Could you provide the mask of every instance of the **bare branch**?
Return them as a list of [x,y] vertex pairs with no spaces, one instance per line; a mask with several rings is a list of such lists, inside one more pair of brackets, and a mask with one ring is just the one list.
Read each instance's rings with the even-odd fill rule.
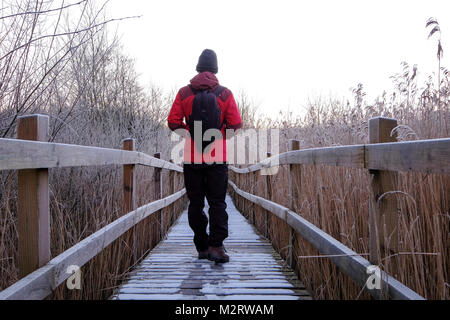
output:
[[429,39],[434,33],[439,32],[440,32],[440,28],[439,25],[436,25],[431,31],[428,36]]
[[0,58],[0,60],[2,60],[14,52],[23,48],[33,43],[43,39],[54,37],[58,37],[62,36],[73,35],[88,31],[100,26],[102,26],[112,22],[121,21],[131,19],[140,18],[143,16],[130,16],[128,17],[110,19],[94,25],[90,26],[86,28],[75,31],[41,36],[34,39],[32,39],[26,43],[19,46],[15,48]]
[[32,11],[22,12],[5,16],[1,16],[0,19],[1,20],[19,16],[28,15],[37,15],[49,13],[62,10],[75,6],[77,6],[87,1],[88,0],[81,0],[81,1],[61,7],[57,8],[39,11]]
[[436,24],[438,24],[437,20],[435,18],[431,17],[427,20],[426,24],[425,28],[426,26],[426,28],[431,25]]

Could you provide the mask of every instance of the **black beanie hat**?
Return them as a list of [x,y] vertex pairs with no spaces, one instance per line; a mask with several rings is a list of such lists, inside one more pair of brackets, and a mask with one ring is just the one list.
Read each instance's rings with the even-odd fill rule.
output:
[[212,50],[208,49],[205,49],[200,56],[199,59],[196,69],[196,71],[201,72],[207,71],[211,72],[215,74],[218,72],[218,65],[216,53]]

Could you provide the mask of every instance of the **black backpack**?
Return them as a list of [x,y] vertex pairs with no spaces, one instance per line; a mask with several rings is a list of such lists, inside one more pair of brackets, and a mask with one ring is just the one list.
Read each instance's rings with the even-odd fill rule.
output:
[[195,96],[193,101],[192,112],[188,120],[189,131],[192,139],[195,137],[194,130],[194,122],[201,122],[202,126],[201,139],[201,144],[197,142],[195,145],[196,149],[203,153],[208,146],[214,142],[215,137],[212,137],[211,141],[203,141],[203,137],[206,131],[210,129],[214,129],[221,130],[223,125],[221,122],[221,110],[218,104],[217,98],[221,95],[225,88],[218,85],[213,91],[205,90],[197,90],[190,86],[191,89]]

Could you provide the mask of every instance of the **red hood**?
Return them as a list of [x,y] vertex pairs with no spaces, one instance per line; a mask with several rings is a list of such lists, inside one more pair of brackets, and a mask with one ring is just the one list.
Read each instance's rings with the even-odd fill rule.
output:
[[205,72],[199,73],[198,75],[193,78],[190,82],[194,89],[202,90],[209,89],[214,89],[219,83],[218,79],[217,78],[213,73],[207,71]]

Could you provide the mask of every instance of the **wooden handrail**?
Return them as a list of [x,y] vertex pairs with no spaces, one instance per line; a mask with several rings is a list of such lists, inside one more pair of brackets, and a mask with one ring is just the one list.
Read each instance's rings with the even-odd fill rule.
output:
[[[380,298],[382,294],[381,290],[370,290],[365,287],[368,277],[367,268],[373,264],[359,255],[296,213],[281,205],[263,198],[246,192],[240,189],[230,180],[229,184],[237,194],[251,202],[256,204],[275,215],[284,221],[324,255],[337,256],[328,258],[341,269],[340,270],[346,274],[362,287],[363,287],[375,298]],[[424,298],[381,270],[381,279],[382,285],[387,291],[390,298],[394,299],[423,300]]]
[[110,244],[142,220],[157,212],[163,208],[168,206],[184,196],[187,190],[184,189],[160,200],[155,201],[139,208],[125,215],[99,230],[48,262],[47,264],[31,273],[1,292],[0,293],[0,300],[14,300],[43,299],[47,296],[59,285],[72,275],[66,272],[69,266],[74,265],[81,267],[99,253]]
[[[377,170],[412,171],[431,173],[450,173],[450,138],[405,142],[387,143],[316,148],[291,151],[273,156],[246,168],[238,168],[230,165],[231,170],[239,174],[249,173],[280,165],[293,164],[341,166]],[[0,138],[0,170],[32,169],[41,168],[55,168],[79,166],[124,165],[132,164],[148,166],[182,172],[181,167],[167,161],[161,160],[140,152],[123,150],[75,145]]]
[[[46,115],[28,115],[18,118],[18,139],[0,139],[0,170],[18,170],[18,191],[19,274],[22,279],[0,293],[0,299],[43,299],[71,275],[66,273],[67,267],[73,265],[80,267],[90,260],[112,242],[150,215],[161,210],[185,195],[185,188],[163,199],[152,202],[138,209],[135,208],[135,165],[152,166],[159,172],[163,169],[169,170],[173,181],[176,173],[183,172],[181,167],[170,162],[134,150],[134,139],[123,140],[123,150],[44,142],[47,138],[49,121]],[[50,261],[49,198],[48,169],[79,166],[100,166],[103,165],[123,165],[123,185],[124,197],[123,216],[93,234]],[[133,229],[130,234],[128,247],[133,251],[133,257],[136,261],[136,235]],[[161,190],[156,197],[161,199]]]
[[[397,252],[398,228],[398,208],[397,199],[384,197],[381,202],[381,195],[397,189],[398,175],[396,171],[442,174],[450,174],[450,138],[425,140],[406,142],[396,142],[395,128],[397,127],[397,120],[383,117],[369,119],[369,144],[307,149],[301,150],[299,141],[290,140],[290,151],[273,156],[246,168],[229,167],[236,174],[235,181],[241,187],[244,175],[259,172],[263,175],[270,174],[269,168],[285,165],[289,166],[289,209],[270,201],[239,189],[234,182],[229,181],[235,192],[239,197],[235,200],[245,206],[245,199],[275,214],[289,225],[288,261],[291,266],[295,268],[292,257],[294,236],[292,227],[322,253],[328,255],[339,255],[339,258],[329,258],[345,273],[358,283],[363,286],[367,278],[366,270],[369,265],[379,265],[381,248]],[[370,262],[359,256],[354,258],[355,253],[295,213],[299,209],[295,207],[301,193],[301,165],[323,165],[367,169],[370,175],[369,238]],[[424,299],[384,273],[386,279],[385,284],[390,297],[396,299]],[[266,197],[270,199],[271,181],[266,176]],[[381,297],[380,292],[371,290],[371,296]],[[384,241],[388,236],[391,241]]]
[[382,143],[365,145],[365,168],[372,170],[406,171],[441,174],[450,174],[450,138],[435,139],[406,142]]
[[285,152],[266,159],[258,163],[245,168],[239,168],[232,166],[228,166],[232,171],[239,174],[245,174],[280,165],[296,164],[311,165],[320,165],[339,166],[377,170],[408,171],[443,174],[450,174],[450,138],[435,139],[405,142],[386,143],[316,148]]
[[0,170],[34,169],[41,168],[56,168],[82,166],[124,165],[129,165],[134,164],[176,171],[183,172],[182,167],[164,160],[158,159],[141,152],[95,147],[56,143],[41,142],[13,139],[2,139],[0,141]]

